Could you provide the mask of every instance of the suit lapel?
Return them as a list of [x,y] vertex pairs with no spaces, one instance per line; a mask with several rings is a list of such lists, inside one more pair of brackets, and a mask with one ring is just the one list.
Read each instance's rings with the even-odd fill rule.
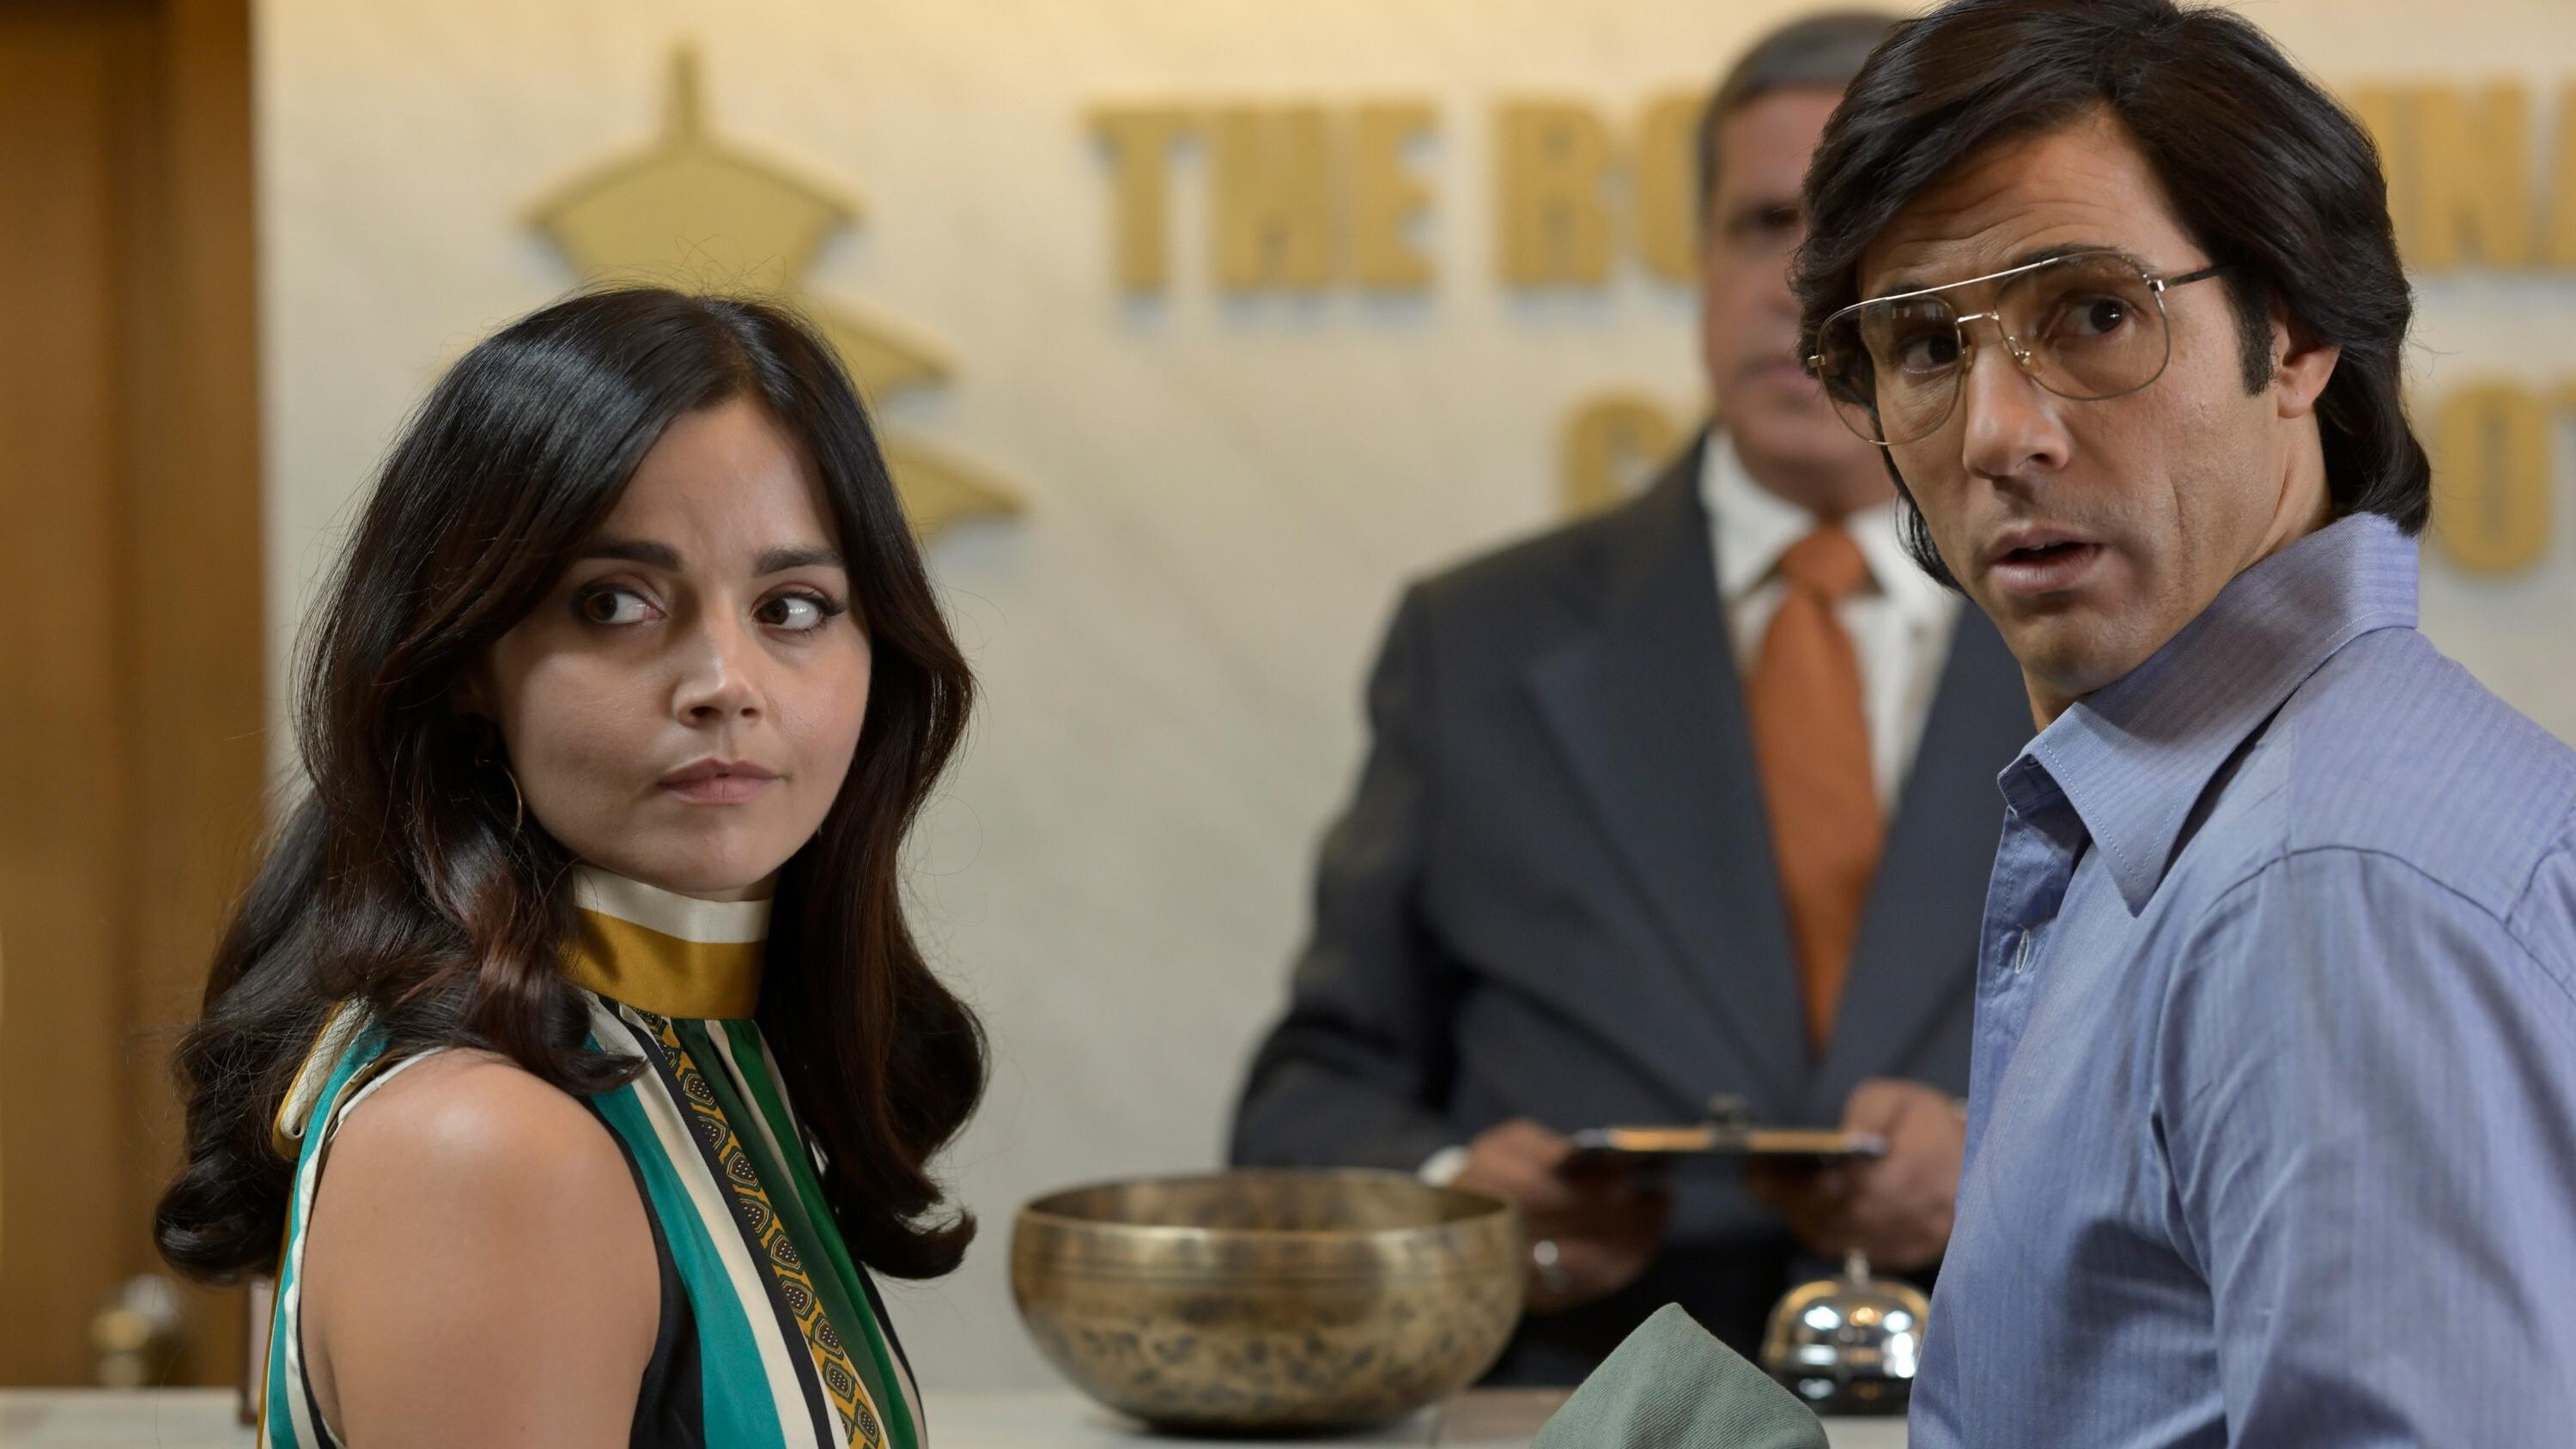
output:
[[1890,1069],[1953,992],[1964,991],[1974,967],[1978,931],[2003,812],[1995,779],[2033,732],[2021,671],[1991,623],[1970,603],[1962,606],[1939,685],[1863,915],[1832,1038],[1807,1108],[1820,1121],[1838,1120],[1843,1098],[1861,1078]]
[[1681,995],[1706,1011],[1676,1013],[1669,998],[1643,1001],[1622,1026],[1633,1046],[1685,1094],[1702,1090],[1713,1049],[1702,1033],[1711,1017],[1767,1082],[1769,1100],[1784,1106],[1799,1099],[1807,1070],[1803,1014],[1740,690],[1717,592],[1708,520],[1697,491],[1702,439],[1628,512],[1610,543],[1600,621],[1596,630],[1534,664],[1529,681],[1541,712],[1617,854],[1652,905],[1679,969]]

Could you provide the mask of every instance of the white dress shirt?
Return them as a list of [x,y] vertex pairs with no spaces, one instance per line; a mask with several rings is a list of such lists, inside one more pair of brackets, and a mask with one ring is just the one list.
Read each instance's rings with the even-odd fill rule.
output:
[[[1955,624],[1959,598],[1926,575],[1905,553],[1898,531],[1898,504],[1892,499],[1843,520],[1869,566],[1870,582],[1838,603],[1835,615],[1855,645],[1874,780],[1882,810],[1892,816],[1929,716]],[[1818,517],[1755,483],[1724,435],[1713,431],[1703,452],[1700,487],[1714,533],[1716,576],[1740,679],[1750,682],[1768,626],[1788,586],[1776,571],[1784,552],[1819,525]]]

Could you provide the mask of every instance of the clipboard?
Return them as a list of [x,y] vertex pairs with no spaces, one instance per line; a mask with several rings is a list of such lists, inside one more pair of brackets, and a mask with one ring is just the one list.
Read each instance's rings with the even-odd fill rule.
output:
[[1825,1128],[1765,1128],[1706,1125],[1691,1127],[1606,1127],[1576,1132],[1571,1139],[1579,1156],[1650,1160],[1692,1157],[1730,1158],[1819,1164],[1884,1157],[1888,1147],[1884,1136]]
[[1748,1105],[1739,1096],[1723,1095],[1711,1100],[1705,1122],[1683,1126],[1611,1126],[1578,1131],[1570,1137],[1576,1151],[1569,1163],[1587,1166],[1620,1163],[1646,1165],[1686,1158],[1714,1158],[1785,1165],[1815,1166],[1883,1157],[1889,1147],[1883,1135],[1820,1127],[1764,1127],[1751,1124]]

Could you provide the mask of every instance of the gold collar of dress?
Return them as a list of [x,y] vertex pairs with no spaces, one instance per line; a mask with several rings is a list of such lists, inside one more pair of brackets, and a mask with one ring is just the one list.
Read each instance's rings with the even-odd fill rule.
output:
[[574,984],[647,1012],[675,1018],[751,1018],[756,1012],[770,911],[770,901],[710,902],[663,890],[594,867],[579,866],[574,875],[575,930],[563,953],[563,975]]

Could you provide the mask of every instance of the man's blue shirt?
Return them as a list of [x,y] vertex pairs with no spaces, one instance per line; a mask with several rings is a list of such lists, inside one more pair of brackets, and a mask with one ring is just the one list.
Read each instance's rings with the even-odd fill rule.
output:
[[1983,921],[1965,1172],[1912,1410],[1914,1446],[2576,1445],[2576,754],[2499,701],[2416,632],[2416,545],[2382,517],[2339,520],[2246,571],[2144,665],[2059,716],[2000,778],[2009,808]]

